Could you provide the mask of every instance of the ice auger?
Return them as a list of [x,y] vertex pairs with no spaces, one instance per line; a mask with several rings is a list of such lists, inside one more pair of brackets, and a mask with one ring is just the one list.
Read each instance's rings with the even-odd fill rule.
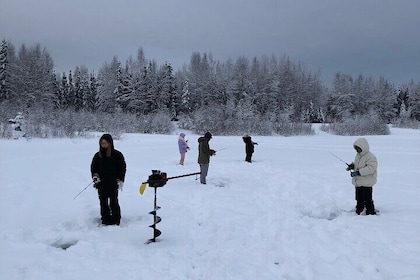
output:
[[164,186],[168,180],[178,178],[200,174],[200,172],[193,173],[182,175],[167,178],[167,173],[157,170],[152,170],[152,174],[149,176],[148,181],[142,183],[139,190],[140,194],[144,193],[146,185],[149,184],[149,187],[154,187],[154,208],[149,214],[153,215],[154,220],[153,224],[149,226],[153,229],[153,238],[149,239],[146,243],[147,244],[154,242],[156,242],[156,238],[160,236],[161,232],[156,226],[162,219],[157,214],[157,212],[161,207],[157,205],[157,189]]

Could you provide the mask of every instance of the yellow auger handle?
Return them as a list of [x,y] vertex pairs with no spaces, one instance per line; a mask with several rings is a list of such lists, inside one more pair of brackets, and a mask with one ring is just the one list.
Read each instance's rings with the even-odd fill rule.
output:
[[145,191],[147,184],[148,183],[142,183],[139,189],[139,192],[142,196],[144,192]]

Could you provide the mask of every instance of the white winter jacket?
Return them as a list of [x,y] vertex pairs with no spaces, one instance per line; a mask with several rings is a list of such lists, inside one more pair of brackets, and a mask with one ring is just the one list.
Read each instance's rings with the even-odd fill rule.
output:
[[378,163],[376,158],[374,154],[369,151],[369,146],[368,141],[364,138],[358,138],[353,145],[361,148],[362,152],[356,154],[354,162],[354,170],[359,171],[361,176],[357,176],[352,178],[352,184],[357,187],[365,186],[366,187],[370,187],[374,185],[377,181],[377,169]]

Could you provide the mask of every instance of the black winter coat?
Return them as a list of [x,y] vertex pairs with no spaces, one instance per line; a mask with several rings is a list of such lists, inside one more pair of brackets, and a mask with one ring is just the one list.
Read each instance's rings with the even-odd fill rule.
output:
[[99,189],[111,191],[118,189],[117,179],[124,182],[126,170],[126,163],[123,154],[117,150],[113,149],[110,157],[101,157],[98,151],[94,156],[91,165],[91,174],[98,173],[101,182],[95,185]]
[[251,139],[251,137],[243,137],[243,142],[244,140],[245,146],[246,154],[250,154],[254,153],[254,143]]

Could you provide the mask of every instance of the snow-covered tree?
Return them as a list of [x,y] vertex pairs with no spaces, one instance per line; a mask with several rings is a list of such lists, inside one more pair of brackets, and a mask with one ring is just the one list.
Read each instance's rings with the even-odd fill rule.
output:
[[384,77],[380,77],[375,89],[375,91],[372,102],[372,106],[373,110],[377,113],[378,117],[387,123],[389,123],[395,118],[397,114],[397,110],[394,106],[395,100],[395,87],[387,81]]
[[353,78],[349,74],[336,73],[333,82],[333,86],[331,90],[326,104],[327,108],[327,112],[326,113],[328,120],[333,122],[337,121],[341,121],[351,116],[352,103],[353,95],[352,90],[353,82]]
[[75,91],[74,100],[74,108],[76,112],[82,110],[86,109],[88,96],[90,94],[89,83],[89,78],[88,69],[84,66],[77,66],[74,73],[74,93]]
[[97,92],[98,85],[95,74],[93,73],[90,74],[89,89],[89,95],[87,96],[86,103],[86,109],[91,112],[95,112],[97,108],[98,98],[98,90]]
[[103,67],[99,70],[98,77],[98,85],[97,89],[98,93],[98,109],[102,112],[112,113],[116,111],[117,105],[116,97],[118,90],[118,85],[117,76],[118,70],[120,63],[115,55],[110,63],[105,63]]
[[18,77],[15,81],[16,94],[19,99],[19,105],[26,109],[36,106],[47,108],[52,108],[54,105],[54,98],[53,85],[54,81],[53,60],[45,48],[43,50],[40,44],[36,44],[35,46],[28,48],[24,45],[19,49],[15,71],[14,75]]
[[10,75],[9,66],[9,57],[8,44],[4,38],[1,43],[0,50],[0,103],[8,99],[10,95],[10,78],[9,80]]

